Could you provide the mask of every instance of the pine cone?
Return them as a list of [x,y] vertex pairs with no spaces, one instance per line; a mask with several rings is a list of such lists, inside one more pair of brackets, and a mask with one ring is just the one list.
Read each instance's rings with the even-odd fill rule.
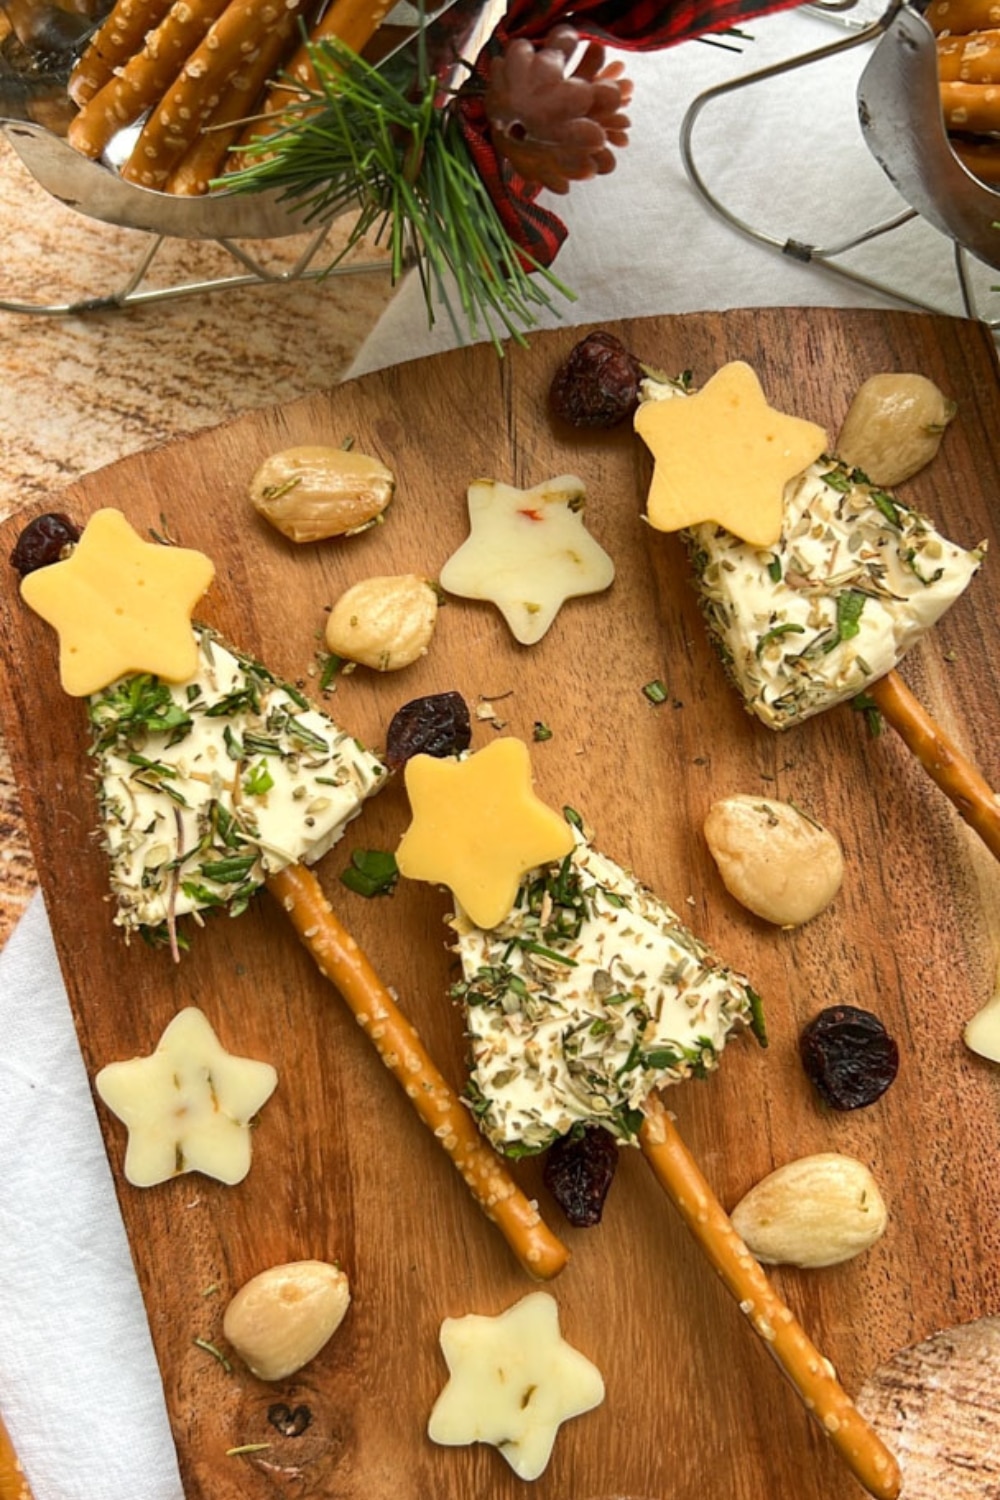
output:
[[613,171],[616,161],[612,148],[627,145],[630,120],[622,111],[632,97],[632,86],[621,62],[605,63],[605,48],[596,42],[588,42],[575,68],[568,71],[581,41],[573,27],[557,26],[537,49],[529,39],[516,38],[492,64],[484,104],[494,147],[522,177],[563,195],[571,183]]

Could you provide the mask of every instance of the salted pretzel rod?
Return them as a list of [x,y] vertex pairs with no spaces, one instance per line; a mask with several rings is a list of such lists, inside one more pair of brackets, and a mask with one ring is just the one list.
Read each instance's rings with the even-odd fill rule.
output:
[[997,25],[996,0],[932,0],[924,14],[926,20],[936,34],[963,34],[992,28]]
[[[327,40],[336,39],[359,54],[371,39],[393,6],[395,0],[334,0],[311,32],[308,43],[300,45],[283,71],[283,78],[269,90],[262,107],[265,114],[274,114],[303,97],[294,86],[294,82],[301,83],[303,90],[315,90],[319,84],[308,46]],[[246,140],[254,139],[263,132],[258,125],[247,134]]]
[[936,41],[939,80],[946,82],[960,81],[984,84],[996,82],[1000,75],[1000,29],[993,28],[968,35],[940,35]]
[[278,26],[300,14],[305,0],[230,0],[148,117],[129,159],[122,168],[123,178],[147,187],[162,188],[215,109],[229,83],[244,68],[253,61]]
[[657,1179],[713,1267],[846,1465],[868,1492],[879,1500],[895,1500],[902,1483],[896,1460],[841,1387],[828,1361],[821,1355],[769,1281],[761,1267],[737,1233],[678,1132],[658,1093],[652,1094],[645,1104],[645,1119],[639,1135],[640,1146]]
[[73,147],[91,158],[99,157],[115,134],[138,119],[158,102],[227,4],[227,0],[175,0],[160,24],[147,32],[142,47],[87,101],[69,126],[66,138]]
[[0,1500],[33,1500],[33,1493],[5,1424],[0,1418]]
[[267,887],[281,905],[323,976],[337,988],[380,1056],[453,1163],[487,1218],[496,1224],[525,1270],[538,1279],[549,1280],[564,1268],[570,1255],[510,1176],[504,1164],[481,1135],[472,1116],[438,1070],[416,1032],[374,970],[366,955],[336,917],[314,873],[298,863],[267,877]]
[[158,25],[170,8],[172,0],[118,0],[111,11],[73,68],[67,86],[70,98],[81,107],[113,77],[116,68],[124,66],[142,46],[147,32]]
[[228,168],[227,152],[240,139],[264,89],[291,43],[294,23],[290,19],[286,26],[275,31],[261,49],[256,59],[231,80],[216,109],[203,126],[201,133],[188,149],[166,181],[166,192],[184,195],[196,195],[208,192],[211,182]]
[[957,746],[915,698],[895,669],[867,690],[886,720],[900,736],[922,766],[995,856],[1000,860],[1000,803],[995,792]]
[[980,134],[988,134],[1000,130],[1000,85],[975,82],[940,82],[939,89],[943,117],[947,129]]

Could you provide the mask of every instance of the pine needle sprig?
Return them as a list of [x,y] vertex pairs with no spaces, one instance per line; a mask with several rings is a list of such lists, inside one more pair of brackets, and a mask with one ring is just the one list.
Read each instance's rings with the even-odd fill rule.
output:
[[474,337],[484,328],[499,351],[502,330],[523,344],[523,330],[536,325],[538,309],[553,309],[552,291],[571,301],[575,294],[511,239],[475,166],[454,115],[438,103],[439,86],[421,57],[401,86],[334,38],[309,46],[318,85],[275,116],[267,134],[239,148],[243,166],[214,184],[238,192],[270,191],[300,210],[307,228],[356,209],[357,217],[329,272],[367,235],[388,246],[393,282],[415,261],[431,325],[436,304],[443,306],[460,339],[459,312]]

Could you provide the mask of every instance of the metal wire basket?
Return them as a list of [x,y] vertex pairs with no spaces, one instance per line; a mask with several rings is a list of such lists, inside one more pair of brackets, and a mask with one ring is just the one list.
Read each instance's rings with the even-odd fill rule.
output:
[[[819,266],[857,284],[927,311],[947,311],[915,295],[903,280],[898,286],[862,273],[842,259],[852,251],[921,217],[949,240],[963,308],[968,315],[997,329],[1000,324],[980,316],[970,273],[970,257],[990,268],[1000,268],[1000,194],[974,177],[950,148],[940,104],[936,39],[924,16],[907,0],[894,0],[876,20],[847,28],[835,42],[704,91],[690,104],[682,123],[680,149],[685,170],[702,199],[734,229],[791,259]],[[857,109],[862,138],[907,207],[835,244],[812,244],[807,236],[789,236],[749,222],[728,206],[710,186],[694,149],[695,127],[703,111],[725,95],[763,83],[794,70],[819,66],[837,54],[869,45],[872,51],[857,85]],[[842,20],[857,0],[821,0],[807,9]]]

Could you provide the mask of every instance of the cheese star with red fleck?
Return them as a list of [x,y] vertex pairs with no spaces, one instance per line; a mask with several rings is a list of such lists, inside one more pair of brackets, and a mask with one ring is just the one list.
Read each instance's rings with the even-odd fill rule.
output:
[[490,601],[500,610],[517,641],[528,646],[542,639],[567,599],[605,590],[614,578],[614,562],[586,530],[583,518],[585,487],[577,477],[565,475],[524,490],[493,480],[479,480],[468,488],[470,535],[440,570],[440,584],[446,591],[467,598]]
[[405,777],[413,818],[397,850],[397,864],[403,876],[448,886],[465,915],[479,928],[493,928],[511,912],[522,876],[538,866],[565,857],[574,847],[573,832],[564,818],[536,797],[533,787],[528,746],[516,738],[503,738],[462,760],[417,755],[407,762]]
[[29,573],[21,582],[23,600],[56,630],[60,641],[60,677],[66,693],[80,698],[102,689],[128,673],[150,673],[170,682],[186,682],[198,669],[198,648],[190,617],[215,574],[210,558],[192,549],[144,542],[119,511],[108,508],[94,512],[69,558]]
[[752,367],[737,360],[724,366],[693,396],[664,385],[662,399],[645,399],[636,412],[634,426],[653,454],[654,470],[647,501],[647,519],[656,530],[675,531],[706,522],[715,523],[754,547],[773,547],[781,538],[786,484],[807,469],[827,448],[827,433],[817,424],[779,412],[770,406]]

